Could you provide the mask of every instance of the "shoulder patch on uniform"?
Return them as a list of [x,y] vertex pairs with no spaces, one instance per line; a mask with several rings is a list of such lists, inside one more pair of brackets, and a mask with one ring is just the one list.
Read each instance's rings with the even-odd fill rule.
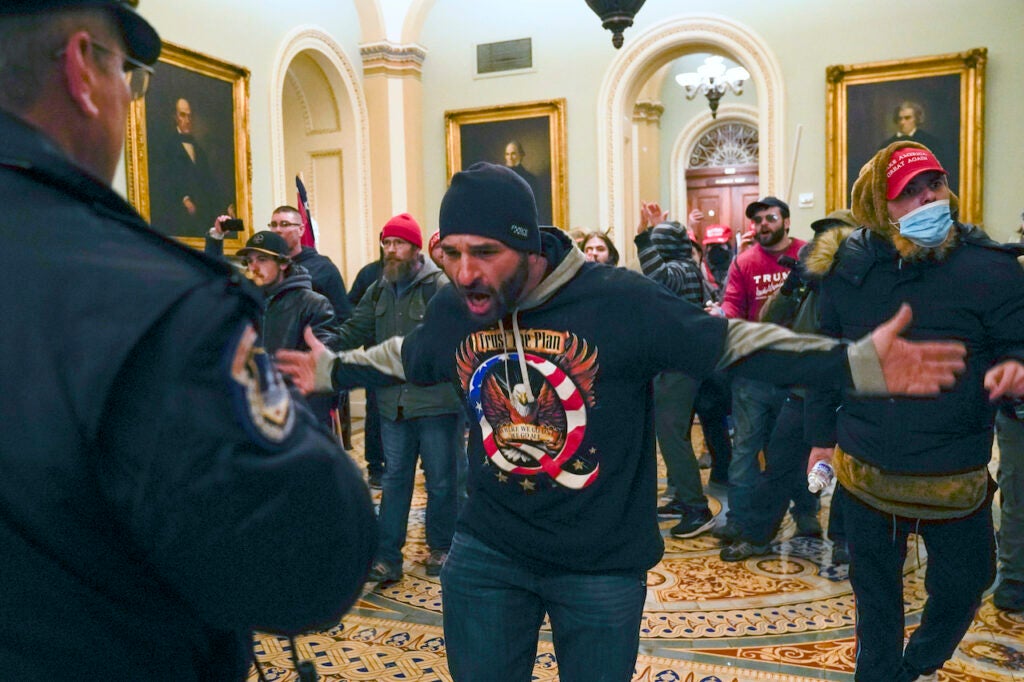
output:
[[239,418],[246,430],[260,443],[275,446],[284,441],[291,433],[295,420],[295,410],[289,390],[264,349],[256,344],[258,336],[251,322],[245,326],[236,343],[229,347],[230,359],[229,367],[234,405]]

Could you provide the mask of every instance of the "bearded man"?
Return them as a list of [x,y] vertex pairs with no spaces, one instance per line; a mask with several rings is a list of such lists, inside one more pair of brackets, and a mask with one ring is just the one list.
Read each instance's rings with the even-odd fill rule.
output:
[[450,555],[441,574],[446,652],[453,678],[461,682],[494,679],[495,671],[513,682],[531,679],[540,628],[547,612],[562,681],[627,680],[633,675],[646,590],[646,571],[660,560],[664,547],[656,512],[657,485],[652,381],[662,371],[682,371],[700,380],[717,368],[731,366],[749,376],[832,386],[854,382],[860,390],[929,393],[953,382],[963,348],[946,342],[917,347],[895,337],[899,327],[909,321],[909,310],[854,346],[819,337],[796,335],[782,328],[712,317],[654,281],[629,270],[591,263],[560,228],[538,228],[536,204],[528,185],[509,168],[480,162],[454,175],[441,204],[439,223],[446,272],[454,284],[435,295],[420,327],[373,348],[335,355],[320,347],[310,353],[278,352],[278,365],[304,390],[331,390],[346,385],[403,381],[456,384],[471,412],[469,481],[472,491],[459,517]]
[[[381,482],[382,496],[379,514],[380,546],[368,579],[386,586],[403,578],[403,554],[417,462],[421,458],[426,476],[426,539],[430,551],[425,563],[425,573],[432,577],[439,575],[452,542],[457,508],[459,459],[464,456],[462,418],[458,399],[451,385],[421,386],[401,384],[375,389],[376,400],[381,419],[381,439],[385,465]],[[423,320],[428,303],[448,280],[433,262],[420,252],[423,245],[421,227],[411,215],[404,213],[390,218],[381,231],[382,277],[369,286],[349,320],[340,329],[338,341],[329,346],[336,350],[346,350],[379,343],[391,338],[408,334]]]

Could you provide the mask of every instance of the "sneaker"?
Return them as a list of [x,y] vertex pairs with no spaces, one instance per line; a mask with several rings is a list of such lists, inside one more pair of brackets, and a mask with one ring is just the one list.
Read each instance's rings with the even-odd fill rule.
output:
[[794,516],[796,522],[797,530],[795,537],[822,538],[822,527],[816,514],[801,514]]
[[715,538],[720,540],[723,544],[727,545],[739,540],[741,533],[739,526],[731,520],[727,520],[726,523],[713,530],[712,534]]
[[370,489],[380,490],[382,487],[382,473],[369,473],[368,476],[368,485]]
[[1012,612],[1019,612],[1024,611],[1024,582],[1004,578],[997,587],[994,593],[993,602],[996,607],[1002,610]]
[[739,540],[736,542],[723,548],[720,552],[720,560],[727,562],[733,562],[742,561],[755,556],[761,556],[769,554],[771,549],[770,544],[760,545],[753,544],[744,540]]
[[850,563],[850,554],[846,544],[834,546],[832,556],[832,565],[846,565]]
[[659,517],[665,517],[682,516],[687,510],[683,503],[675,499],[671,499],[669,502],[657,508],[657,513]]
[[368,582],[376,582],[382,585],[393,583],[402,579],[403,573],[401,567],[395,567],[383,561],[376,561],[371,568],[367,578]]
[[670,530],[670,534],[674,537],[679,538],[690,538],[695,537],[709,530],[714,526],[715,518],[707,507],[700,510],[686,510],[679,523]]
[[425,563],[426,569],[426,575],[432,577],[436,577],[440,575],[443,566],[449,553],[445,550],[431,550],[429,555]]

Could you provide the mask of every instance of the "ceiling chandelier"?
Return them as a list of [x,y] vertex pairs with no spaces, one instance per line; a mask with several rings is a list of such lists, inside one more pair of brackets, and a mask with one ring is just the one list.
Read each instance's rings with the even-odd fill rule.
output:
[[615,48],[620,48],[623,43],[623,31],[632,25],[634,16],[646,0],[586,0],[587,4],[599,17],[603,21],[602,26],[613,33],[612,41]]
[[687,100],[692,100],[699,94],[703,94],[707,97],[713,118],[717,118],[717,111],[721,97],[729,90],[738,95],[742,94],[742,88],[745,81],[750,78],[750,73],[744,68],[739,66],[726,69],[724,58],[719,56],[708,56],[696,72],[683,73],[676,76],[677,83],[684,88]]

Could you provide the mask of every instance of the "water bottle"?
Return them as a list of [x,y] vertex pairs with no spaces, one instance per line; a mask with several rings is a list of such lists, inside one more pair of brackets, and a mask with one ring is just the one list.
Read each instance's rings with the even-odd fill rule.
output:
[[828,463],[824,461],[818,461],[812,468],[807,476],[808,490],[812,493],[816,494],[828,488],[832,483],[835,477],[835,473],[833,467]]

